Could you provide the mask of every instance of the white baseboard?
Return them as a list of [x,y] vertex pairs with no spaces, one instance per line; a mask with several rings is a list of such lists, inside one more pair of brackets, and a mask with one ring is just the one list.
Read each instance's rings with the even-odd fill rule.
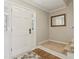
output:
[[38,45],[42,44],[50,40],[45,40],[40,42],[39,41]]
[[42,44],[48,41],[52,41],[58,43],[65,44],[69,44],[64,42],[54,40],[48,39],[50,40],[45,40],[41,42],[40,41],[38,45]]
[[26,53],[27,52],[29,52],[36,48],[37,47],[31,48],[33,49],[29,49],[26,47],[21,49],[20,49],[12,52],[12,56],[13,58],[16,57],[20,56]]
[[48,41],[51,41],[63,44],[69,44],[64,42],[53,40],[49,39],[51,40]]

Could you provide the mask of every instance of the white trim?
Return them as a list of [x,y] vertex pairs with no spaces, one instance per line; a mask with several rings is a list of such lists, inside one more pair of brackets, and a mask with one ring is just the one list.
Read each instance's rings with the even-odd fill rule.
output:
[[66,6],[64,7],[63,7],[52,10],[49,12],[50,14],[59,10],[61,10],[67,8]]
[[[14,51],[12,56],[12,58],[18,57],[24,55],[25,53],[29,52],[37,48],[37,47],[35,47],[31,50],[26,51],[27,48],[20,49],[20,50],[14,53]],[[20,54],[19,51],[22,51]],[[25,50],[24,52],[23,50]],[[17,53],[16,55],[15,53]],[[18,52],[18,53],[17,53]]]
[[52,41],[58,43],[65,44],[69,44],[64,42],[53,40],[49,39],[51,40],[48,41]]
[[38,43],[38,45],[40,45],[48,41],[50,41],[62,44],[69,44],[64,42],[54,40],[48,39],[50,40],[45,40]]
[[[50,13],[51,13],[60,9],[62,9],[66,7],[66,5],[59,8],[54,9],[50,10],[46,9],[47,8],[41,7],[39,4],[35,5],[37,4],[31,2],[27,0],[28,1],[23,0],[23,1],[20,2],[27,4],[25,5],[29,5],[35,8],[37,8],[45,12]],[[15,2],[16,2],[16,0],[12,0]],[[18,0],[17,1],[18,3]]]
[[42,44],[50,40],[45,40],[40,42],[39,41],[38,45]]
[[26,1],[22,1],[32,6],[42,10],[46,12],[49,12],[46,8],[42,7],[38,4],[36,5],[35,3],[29,2],[28,0]]

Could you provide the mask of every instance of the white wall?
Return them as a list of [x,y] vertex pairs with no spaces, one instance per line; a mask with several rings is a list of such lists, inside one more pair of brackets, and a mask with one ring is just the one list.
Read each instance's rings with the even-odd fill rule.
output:
[[[57,10],[57,11],[50,13],[49,20],[49,39],[52,40],[58,41],[66,43],[72,40],[73,38],[73,28],[72,28],[74,24],[73,23],[73,11],[72,7],[73,9],[72,4],[71,2],[69,6],[67,6],[67,8]],[[62,14],[65,13],[66,15],[66,26],[62,27],[51,27],[51,23],[50,25],[51,21],[50,17],[56,15]]]

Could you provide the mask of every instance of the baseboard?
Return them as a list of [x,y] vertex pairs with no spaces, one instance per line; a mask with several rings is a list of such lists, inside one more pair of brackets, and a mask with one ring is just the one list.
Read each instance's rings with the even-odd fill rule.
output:
[[45,40],[40,42],[39,41],[38,45],[42,44],[50,40]]
[[48,41],[51,41],[63,44],[69,44],[64,42],[53,40],[49,39],[51,40]]
[[38,43],[38,45],[42,44],[48,41],[51,41],[63,44],[67,44],[69,43],[59,41],[48,39],[50,40],[45,40],[41,42]]
[[20,56],[26,53],[27,52],[29,52],[35,49],[37,47],[31,48],[33,49],[29,49],[26,47],[21,49],[20,49],[12,52],[12,56],[13,58],[16,57]]

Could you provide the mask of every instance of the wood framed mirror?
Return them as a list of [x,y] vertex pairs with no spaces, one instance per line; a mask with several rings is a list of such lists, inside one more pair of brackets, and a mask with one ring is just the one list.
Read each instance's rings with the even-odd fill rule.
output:
[[66,14],[61,14],[59,15],[51,16],[51,27],[57,27],[66,26]]

